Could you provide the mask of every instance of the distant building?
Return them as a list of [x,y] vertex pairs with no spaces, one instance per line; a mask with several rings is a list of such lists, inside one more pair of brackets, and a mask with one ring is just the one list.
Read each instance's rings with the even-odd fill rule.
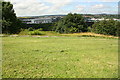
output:
[[46,23],[52,23],[57,21],[61,19],[63,17],[56,16],[58,17],[48,17],[36,18],[20,18],[20,21],[21,19],[23,23],[29,24],[33,24]]
[[[24,18],[20,18],[18,19],[22,20],[23,23],[30,24],[34,24],[47,23],[52,23],[58,21],[64,17],[65,16],[54,15],[56,16],[46,16],[38,17]],[[85,16],[84,14],[83,18],[84,17],[85,22],[91,22],[89,23],[93,22],[91,23],[100,21],[105,20],[109,20],[111,19],[100,18],[96,18],[92,16]],[[120,19],[115,19],[115,18],[112,20],[120,21]]]
[[20,19],[23,23],[26,23],[29,24],[33,22],[31,20],[33,19]]
[[24,22],[23,23],[29,24],[33,24],[46,23],[52,23],[52,18],[36,18],[34,19],[20,19]]
[[[99,18],[85,18],[85,22],[96,22],[104,20],[109,20],[111,19]],[[120,19],[114,19],[112,20],[119,21],[120,21]]]
[[119,21],[120,21],[120,19],[115,19],[115,18],[112,20]]
[[36,19],[32,19],[31,22],[36,24],[43,23],[52,23],[52,18],[38,18]]

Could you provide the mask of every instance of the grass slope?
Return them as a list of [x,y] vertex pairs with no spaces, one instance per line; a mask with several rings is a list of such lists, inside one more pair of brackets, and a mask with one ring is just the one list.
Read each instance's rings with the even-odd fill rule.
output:
[[118,64],[118,57],[117,53],[118,51],[117,47],[118,47],[117,43],[117,39],[98,38],[90,37],[43,37],[39,38],[33,37],[3,37],[3,78],[117,78]]

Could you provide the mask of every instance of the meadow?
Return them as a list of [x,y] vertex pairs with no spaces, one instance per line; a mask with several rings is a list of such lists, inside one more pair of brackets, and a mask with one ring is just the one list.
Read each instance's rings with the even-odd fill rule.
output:
[[4,37],[2,38],[3,44],[3,70],[2,74],[3,78],[117,78],[118,76],[118,40],[115,38],[92,37],[83,37],[69,36],[63,37],[65,36],[60,36],[56,37]]

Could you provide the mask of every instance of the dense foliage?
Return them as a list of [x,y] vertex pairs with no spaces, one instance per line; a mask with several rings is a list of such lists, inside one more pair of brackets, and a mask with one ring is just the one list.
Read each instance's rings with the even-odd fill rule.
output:
[[0,1],[0,35],[2,32],[2,1]]
[[14,11],[13,6],[10,2],[2,2],[2,32],[5,33],[10,33],[10,34],[14,33],[18,33],[20,30],[22,23],[19,19],[18,20]]
[[87,31],[87,27],[84,21],[84,19],[80,14],[76,14],[75,12],[75,14],[69,13],[69,14],[55,24],[54,30],[57,32],[62,33],[69,33],[82,32],[86,32]]
[[23,25],[25,26],[20,28],[25,29],[29,29],[30,28],[35,30],[36,29],[40,29],[41,27],[43,31],[52,31],[54,24],[55,23],[45,23],[33,24],[28,24],[24,23],[27,25]]
[[107,20],[109,21],[105,20],[102,20],[104,21],[97,22],[92,25],[92,30],[91,28],[92,32],[93,32],[101,34],[110,35],[116,35],[114,36],[118,35],[118,29],[120,25],[120,22],[112,20]]

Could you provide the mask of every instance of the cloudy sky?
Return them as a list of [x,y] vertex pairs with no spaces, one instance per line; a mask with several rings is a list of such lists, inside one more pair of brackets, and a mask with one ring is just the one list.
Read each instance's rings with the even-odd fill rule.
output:
[[118,4],[119,0],[6,0],[4,1],[9,1],[13,4],[15,12],[16,12],[17,16],[34,16],[49,15],[64,14],[71,13],[69,12],[73,13],[77,13],[84,14],[82,13],[89,14],[97,14],[104,13],[113,14],[117,14],[118,12]]

